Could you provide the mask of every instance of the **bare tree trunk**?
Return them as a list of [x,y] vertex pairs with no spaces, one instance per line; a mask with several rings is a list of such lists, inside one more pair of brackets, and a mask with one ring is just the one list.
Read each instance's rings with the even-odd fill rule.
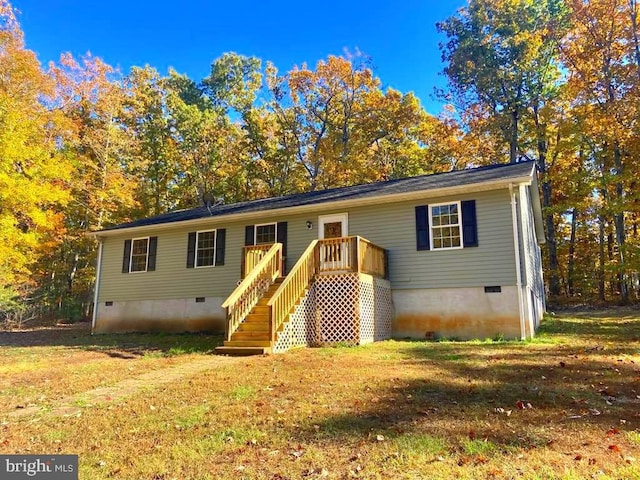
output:
[[599,251],[598,276],[598,293],[599,298],[603,303],[606,299],[605,290],[605,249],[604,245],[605,237],[605,232],[604,219],[601,214],[598,216],[599,230],[598,228],[599,236],[598,234]]
[[577,212],[575,206],[571,213],[571,228],[569,248],[567,275],[568,277],[568,292],[569,296],[574,296],[575,292],[574,280],[575,270],[575,246],[576,236],[577,216]]
[[518,129],[519,113],[517,108],[514,108],[511,114],[511,129],[509,142],[510,146],[510,163],[517,163],[518,143]]
[[[618,248],[618,259],[619,263],[617,275],[618,279],[621,303],[625,304],[629,302],[629,295],[626,274],[626,239],[625,228],[624,211],[618,206],[614,215],[614,221],[616,241]],[[616,185],[616,199],[619,205],[622,205],[624,198],[624,190],[621,178],[623,172],[622,157],[620,149],[616,142],[614,149],[614,156],[617,180]]]

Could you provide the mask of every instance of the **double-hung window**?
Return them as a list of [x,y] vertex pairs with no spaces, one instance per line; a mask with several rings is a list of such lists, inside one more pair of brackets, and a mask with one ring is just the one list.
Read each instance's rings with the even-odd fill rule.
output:
[[129,272],[146,272],[148,265],[149,243],[149,237],[143,238],[133,239],[131,245],[131,250],[129,266]]
[[429,217],[430,215],[432,250],[445,249],[462,248],[462,228],[460,202],[453,202],[451,203],[430,205]]
[[277,223],[271,223],[267,224],[255,225],[255,245],[266,244],[271,244],[276,243],[277,235]]
[[416,244],[417,250],[450,250],[471,247],[478,247],[478,235],[476,215],[476,200],[465,200],[427,205],[420,205],[415,207]]
[[210,230],[208,231],[203,231],[197,232],[196,247],[196,267],[214,266],[215,262],[216,234],[216,230]]

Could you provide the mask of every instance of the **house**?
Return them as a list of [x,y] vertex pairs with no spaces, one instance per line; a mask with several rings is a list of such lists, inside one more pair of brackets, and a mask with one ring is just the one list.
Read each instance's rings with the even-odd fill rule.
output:
[[532,338],[545,308],[540,247],[544,239],[535,165],[531,162],[504,164],[237,203],[176,211],[123,224],[93,233],[99,242],[93,332],[168,331],[226,331],[228,346],[252,351],[282,351],[292,346],[339,341],[362,343],[392,336],[420,338],[455,337],[463,339],[496,337]]

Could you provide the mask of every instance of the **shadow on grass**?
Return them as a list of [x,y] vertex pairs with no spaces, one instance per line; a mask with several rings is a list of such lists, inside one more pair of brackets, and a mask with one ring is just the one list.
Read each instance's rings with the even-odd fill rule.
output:
[[581,428],[585,431],[601,433],[615,427],[633,430],[640,404],[636,388],[639,369],[634,356],[640,354],[640,344],[630,340],[630,333],[638,331],[639,318],[598,319],[574,317],[550,319],[543,330],[553,341],[555,336],[571,337],[576,343],[482,342],[408,342],[401,349],[405,364],[412,372],[411,378],[391,378],[376,392],[363,391],[362,399],[355,399],[348,412],[313,421],[299,432],[302,441],[358,441],[364,438],[375,441],[377,433],[391,439],[409,434],[426,434],[435,438],[448,437],[453,449],[463,452],[471,436],[486,439],[504,451],[513,448],[535,448],[557,440],[558,431],[567,428]]
[[182,333],[178,334],[160,333],[135,333],[90,335],[90,324],[86,323],[70,324],[16,331],[0,332],[0,347],[7,349],[39,346],[44,347],[62,347],[75,348],[88,351],[97,351],[114,358],[133,359],[143,356],[173,356],[192,353],[210,353],[217,346],[222,344],[223,336],[206,333]]

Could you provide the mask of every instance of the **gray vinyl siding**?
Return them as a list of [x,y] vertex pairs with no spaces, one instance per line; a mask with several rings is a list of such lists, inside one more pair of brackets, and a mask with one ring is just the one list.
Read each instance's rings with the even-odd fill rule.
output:
[[[241,255],[246,224],[288,221],[287,264],[289,270],[318,233],[318,216],[348,212],[348,235],[359,235],[388,250],[391,282],[393,289],[414,288],[476,287],[492,285],[515,285],[515,265],[510,203],[508,189],[500,190],[450,197],[430,198],[423,201],[399,202],[346,209],[332,209],[328,204],[320,205],[316,212],[287,216],[273,216],[266,212],[259,220],[226,222],[218,216],[206,227],[181,227],[178,223],[164,228],[150,227],[146,233],[127,234],[123,229],[122,235],[104,238],[102,269],[98,301],[118,301],[171,299],[203,297],[226,297],[232,292],[240,278]],[[479,246],[445,251],[416,251],[415,206],[471,199],[476,201]],[[201,268],[186,268],[188,232],[214,228],[226,228],[225,265]],[[156,271],[140,273],[121,273],[124,240],[143,236],[158,236]],[[306,221],[313,222],[313,229],[306,228]]]
[[[472,287],[495,285],[516,285],[513,233],[508,189],[451,197],[428,198],[421,202],[402,203],[363,208],[349,213],[349,233],[360,235],[389,250],[390,277],[393,289],[417,288]],[[442,203],[458,200],[476,200],[476,208],[479,246],[452,250],[416,250],[415,206]]]
[[533,208],[531,202],[530,191],[528,188],[526,198],[521,199],[525,205],[525,211],[523,221],[523,237],[524,257],[526,264],[526,285],[529,286],[536,296],[542,298],[544,294],[544,288],[541,273],[542,269],[541,262],[541,251],[536,239]]

